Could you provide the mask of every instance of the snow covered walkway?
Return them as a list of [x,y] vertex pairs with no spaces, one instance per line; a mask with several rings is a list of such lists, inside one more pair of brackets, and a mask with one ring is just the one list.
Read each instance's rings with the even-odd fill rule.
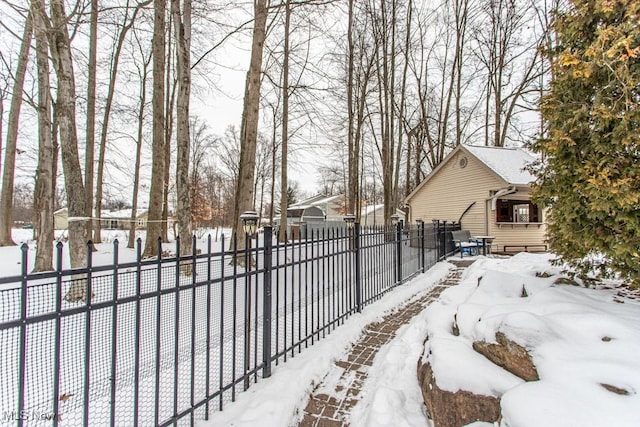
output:
[[322,381],[314,390],[312,395],[307,403],[299,427],[323,427],[344,426],[353,423],[350,419],[351,411],[360,400],[361,396],[361,391],[373,362],[381,347],[393,340],[396,336],[396,332],[404,325],[410,322],[412,318],[421,312],[431,303],[437,299],[443,290],[450,286],[458,284],[463,271],[473,261],[461,262],[452,261],[458,267],[451,270],[448,276],[435,286],[426,294],[399,307],[380,321],[368,325],[360,338],[352,348],[350,353],[337,361]]

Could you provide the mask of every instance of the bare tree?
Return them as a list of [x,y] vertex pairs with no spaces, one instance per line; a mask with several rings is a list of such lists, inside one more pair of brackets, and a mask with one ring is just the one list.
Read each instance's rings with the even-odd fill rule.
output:
[[[212,163],[208,160],[213,160],[211,155],[216,148],[216,139],[209,133],[207,123],[201,120],[197,116],[190,119],[189,125],[191,142],[190,151],[190,187],[189,191],[191,200],[192,218],[194,221],[194,228],[201,226],[203,217],[207,215],[212,219],[212,211],[213,201],[216,195],[215,171],[207,168]],[[199,223],[195,220],[198,216]]]
[[375,1],[371,3],[371,9],[374,37],[376,44],[375,54],[376,58],[376,73],[378,88],[378,97],[377,101],[379,137],[375,138],[381,160],[382,168],[384,215],[386,225],[390,222],[391,215],[395,212],[397,200],[396,193],[397,181],[393,172],[397,170],[396,162],[400,160],[396,156],[396,145],[402,142],[393,140],[396,131],[397,119],[394,109],[397,104],[397,95],[395,90],[396,74],[397,46],[398,6],[395,0],[380,0],[379,10]]
[[220,149],[218,154],[219,160],[224,168],[225,175],[227,179],[233,182],[234,188],[238,185],[240,150],[241,143],[239,134],[237,128],[231,125],[226,129],[221,141]]
[[476,46],[475,53],[485,69],[486,76],[485,107],[485,145],[504,146],[509,135],[509,130],[512,126],[518,103],[522,101],[528,92],[535,91],[534,84],[539,79],[541,59],[539,54],[541,45],[547,41],[544,33],[540,35],[535,33],[533,26],[534,17],[531,3],[524,3],[513,0],[489,0],[485,3],[483,19],[476,23],[474,34]]
[[163,182],[165,163],[165,117],[164,104],[165,86],[164,81],[165,75],[165,15],[166,5],[165,0],[154,0],[154,20],[152,46],[153,68],[153,93],[152,98],[153,120],[153,144],[151,186],[149,198],[147,232],[147,237],[144,252],[144,256],[154,256],[157,250],[156,239],[162,235],[162,210]]
[[0,194],[0,246],[10,246],[15,245],[11,235],[12,221],[12,215],[15,163],[20,115],[23,97],[22,95],[30,48],[33,30],[32,19],[31,15],[26,16],[21,45],[16,71],[9,113],[7,135],[6,139],[4,164],[2,174],[2,186]]
[[[112,108],[116,91],[116,86],[122,50],[127,34],[134,24],[139,11],[145,6],[151,3],[151,0],[147,0],[138,4],[133,10],[131,16],[129,16],[129,1],[127,1],[121,26],[122,26],[118,34],[111,57],[109,80],[103,116],[99,146],[96,182],[95,207],[96,218],[100,218],[102,214],[102,206],[106,149]],[[95,225],[93,240],[96,243],[101,242],[101,222],[99,219]]]
[[[2,152],[4,136],[4,128],[3,130],[5,112],[4,105],[5,100],[7,99],[9,94],[10,80],[7,69],[7,74],[1,74],[2,81],[0,83],[0,172],[2,169]],[[6,62],[1,52],[0,53],[0,58],[2,59],[3,65],[6,65]]]
[[[272,146],[273,140],[264,134],[258,134],[258,143],[256,159],[256,183],[255,187],[256,199],[255,204],[260,218],[264,217],[265,197],[265,188],[268,182],[270,183],[271,172],[273,163],[272,158],[274,151]],[[260,187],[260,192],[258,197],[258,187]],[[269,203],[273,204],[270,198]],[[271,189],[275,186],[271,185]]]
[[347,137],[348,163],[347,208],[347,212],[356,215],[356,221],[360,221],[360,209],[356,209],[358,189],[359,189],[358,180],[359,173],[358,161],[360,157],[359,152],[359,148],[355,141],[354,118],[355,114],[354,97],[354,67],[355,55],[354,32],[354,23],[355,19],[354,12],[354,0],[348,0],[348,19],[347,38],[348,42],[347,51]]
[[180,7],[180,0],[171,0],[176,42],[177,58],[178,91],[177,100],[177,131],[176,135],[177,151],[176,173],[178,233],[184,243],[182,253],[191,255],[191,246],[190,242],[193,231],[190,201],[191,197],[189,189],[189,165],[190,135],[189,108],[191,85],[190,55],[191,43],[191,0],[183,0],[183,8]]
[[34,271],[45,271],[52,270],[53,264],[51,245],[54,239],[53,208],[55,184],[54,145],[52,139],[52,101],[50,91],[50,73],[45,18],[46,14],[43,0],[31,0],[31,16],[33,17],[36,46],[38,93],[38,138],[39,142],[38,153],[38,161],[34,194],[34,227],[37,243]]
[[[85,166],[86,214],[87,217],[93,218],[94,161],[95,139],[96,93],[97,60],[98,18],[98,0],[91,0],[89,46],[88,74],[87,91],[87,100],[85,144]],[[93,227],[93,219],[87,223],[87,230],[88,236],[91,236]]]
[[[173,47],[173,43],[169,42],[166,46],[165,91],[165,135],[163,189],[161,231],[162,229],[162,241],[168,242],[169,193],[171,182],[170,184],[171,152],[172,154],[171,144],[173,132],[173,122],[175,101],[178,84],[175,73]],[[166,30],[167,34],[171,34],[173,26],[173,14],[169,14],[167,26]]]
[[268,104],[271,110],[272,125],[271,146],[271,155],[270,157],[271,161],[270,168],[271,176],[269,212],[269,221],[272,226],[274,223],[274,216],[275,212],[274,208],[276,177],[278,154],[278,148],[279,144],[277,138],[277,132],[278,126],[277,126],[279,114],[279,109],[281,97],[277,96],[276,102]]
[[[86,195],[80,166],[76,125],[76,91],[73,61],[63,0],[52,0],[50,4],[51,16],[51,27],[49,31],[49,46],[58,83],[57,94],[55,109],[60,131],[60,145],[68,204],[68,221],[70,258],[72,267],[77,268],[85,265],[87,257],[86,246],[87,239]],[[84,300],[86,296],[84,280],[76,280],[65,297],[68,301],[75,302]]]
[[253,209],[255,164],[258,126],[262,60],[264,43],[266,36],[266,22],[268,14],[267,0],[254,0],[254,24],[250,65],[246,80],[241,131],[241,144],[239,172],[234,201],[233,230],[239,235],[238,244],[244,245],[244,233],[239,223],[241,213]]
[[288,127],[289,123],[289,64],[291,5],[290,0],[285,0],[285,7],[284,38],[284,49],[283,68],[282,75],[283,79],[282,98],[282,104],[283,108],[282,113],[281,165],[281,176],[280,180],[281,192],[280,215],[279,242],[286,242],[287,238],[287,228],[288,221],[287,216],[288,202],[288,198],[283,195],[287,195],[288,185],[288,147],[289,131]]
[[140,80],[140,88],[139,105],[137,117],[137,127],[136,150],[134,172],[134,177],[132,197],[132,208],[130,220],[128,241],[127,248],[134,248],[135,242],[135,234],[138,205],[138,201],[140,174],[141,159],[143,139],[144,121],[146,106],[146,96],[147,92],[146,88],[148,77],[149,65],[151,61],[151,55],[145,58],[145,53],[136,34],[135,39],[138,45],[139,51],[143,59],[141,65],[137,65],[138,73]]
[[470,136],[466,134],[480,103],[469,100],[482,98],[474,86],[472,95],[467,93],[478,73],[470,59],[472,57],[467,46],[469,37],[468,32],[469,0],[444,0],[438,7],[426,13],[418,13],[415,21],[418,32],[416,36],[417,43],[408,59],[410,72],[415,82],[416,97],[419,102],[413,106],[415,113],[414,121],[405,121],[406,132],[411,136],[412,148],[406,153],[410,162],[413,157],[414,182],[407,182],[411,188],[421,181],[425,174],[425,170],[431,170],[441,162],[448,151],[457,145],[466,141]]

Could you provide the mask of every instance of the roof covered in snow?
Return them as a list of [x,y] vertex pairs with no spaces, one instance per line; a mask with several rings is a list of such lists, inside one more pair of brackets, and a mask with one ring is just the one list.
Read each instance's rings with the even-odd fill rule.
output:
[[330,196],[318,195],[304,200],[298,203],[292,205],[288,208],[302,209],[307,208],[313,206],[318,206],[322,207],[332,202],[344,197],[344,194],[337,194],[339,195]]
[[527,185],[536,179],[524,168],[529,164],[536,160],[536,158],[521,148],[514,148],[494,147],[465,145],[464,148],[472,154],[507,182],[514,185]]
[[[122,209],[124,210],[111,211],[107,210],[101,212],[101,218],[109,218],[118,219],[122,218],[126,219],[131,218],[132,209]],[[139,217],[147,212],[147,209],[136,209],[136,217]]]

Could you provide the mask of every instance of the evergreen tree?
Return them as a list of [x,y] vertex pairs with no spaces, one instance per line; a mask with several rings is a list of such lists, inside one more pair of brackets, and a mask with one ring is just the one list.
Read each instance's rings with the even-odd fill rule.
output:
[[557,46],[546,53],[552,64],[551,90],[542,102],[542,115],[548,127],[546,136],[532,144],[532,149],[542,155],[542,161],[533,169],[538,178],[534,190],[534,198],[549,208],[548,231],[551,247],[564,260],[584,271],[595,266],[596,254],[604,255],[605,261],[600,268],[607,266],[640,287],[640,27],[640,2],[636,0],[570,0],[565,11],[558,13],[554,24]]

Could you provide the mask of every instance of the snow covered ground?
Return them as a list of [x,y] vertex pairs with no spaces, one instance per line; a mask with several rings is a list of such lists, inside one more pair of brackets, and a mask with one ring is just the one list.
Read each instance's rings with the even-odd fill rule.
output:
[[[35,262],[36,246],[33,237],[33,229],[12,229],[12,237],[17,246],[0,247],[0,277],[6,277],[20,275],[22,268],[20,261],[21,252],[20,247],[23,243],[29,246],[27,272],[31,271]],[[127,248],[128,231],[104,229],[101,234],[103,243],[96,245],[97,252],[92,253],[92,262],[93,266],[102,265],[109,265],[113,264],[114,241],[118,240],[118,259],[120,263],[132,262],[136,261],[136,248]],[[212,235],[212,251],[219,251],[222,234],[228,243],[231,233],[231,229],[219,229],[200,234],[202,237],[197,239],[197,248],[206,250],[208,234]],[[63,269],[70,269],[70,261],[66,242],[67,230],[55,230],[56,242],[52,242],[52,248],[55,264],[55,247],[58,241],[63,241]],[[163,244],[163,250],[174,252],[175,246],[173,241]],[[141,238],[143,243],[147,233],[143,230],[137,230],[136,239]],[[173,239],[172,230],[169,229],[170,239]]]
[[[633,293],[610,283],[594,289],[565,284],[554,284],[561,272],[549,263],[550,255],[523,254],[509,258],[479,258],[465,272],[460,285],[443,292],[440,299],[398,332],[396,339],[381,349],[349,422],[354,426],[423,426],[429,423],[421,397],[416,376],[416,363],[423,351],[426,336],[438,385],[449,391],[466,390],[493,395],[502,394],[502,427],[593,426],[640,426],[640,299]],[[219,413],[215,413],[206,426],[288,426],[296,422],[314,385],[319,383],[334,361],[346,353],[361,333],[363,327],[397,305],[431,288],[446,272],[447,264],[440,264],[352,318],[311,351],[275,368],[272,379],[260,382]],[[496,330],[528,348],[539,373],[540,381],[526,382],[495,366],[470,348],[473,340],[495,341]],[[452,334],[453,313],[458,313],[459,337]],[[493,426],[489,423],[474,423],[474,427]],[[608,390],[604,385],[615,387],[620,394]]]

